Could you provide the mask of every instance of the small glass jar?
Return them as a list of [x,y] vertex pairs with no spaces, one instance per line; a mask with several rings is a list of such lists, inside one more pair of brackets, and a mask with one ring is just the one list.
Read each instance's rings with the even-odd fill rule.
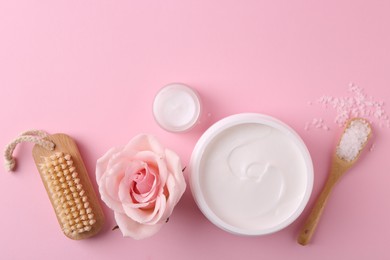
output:
[[184,132],[189,130],[195,126],[199,121],[201,113],[201,102],[199,96],[195,90],[184,84],[178,83],[172,83],[159,90],[154,99],[153,106],[153,114],[156,121],[163,129],[172,132]]

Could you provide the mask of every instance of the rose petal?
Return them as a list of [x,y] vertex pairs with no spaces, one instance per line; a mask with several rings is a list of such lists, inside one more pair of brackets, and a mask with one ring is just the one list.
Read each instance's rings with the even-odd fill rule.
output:
[[135,207],[134,204],[130,203],[127,204],[123,203],[123,209],[128,217],[140,223],[149,223],[150,219],[154,217],[156,215],[155,211],[157,211],[160,207],[160,201],[158,197],[157,196],[156,201],[150,203],[152,203],[152,208],[148,207],[149,203],[144,203],[144,207]]
[[149,168],[150,167],[158,168],[158,160],[161,160],[161,155],[157,154],[152,151],[138,151],[133,155],[133,159],[136,160],[142,161],[148,164]]
[[164,219],[169,217],[172,213],[174,208],[179,201],[186,189],[186,184],[180,160],[176,153],[166,148],[166,157],[167,167],[171,174],[169,175],[166,183],[166,187],[168,191],[167,207],[162,218]]
[[144,194],[138,194],[132,191],[130,191],[131,196],[135,199],[134,203],[139,203],[141,204],[151,202],[155,200],[158,194],[157,186],[153,186],[149,192]]
[[164,151],[164,149],[158,140],[153,136],[151,135],[141,134],[136,136],[125,146],[124,150],[128,150],[147,151],[152,151],[158,154],[162,154]]
[[132,159],[136,153],[135,151],[130,151],[122,150],[118,152],[113,154],[111,158],[108,162],[107,168],[110,168],[117,164],[122,162],[129,163],[133,160]]
[[186,188],[185,181],[184,183],[184,178],[183,176],[183,181],[179,181],[179,182],[174,179],[173,175],[170,175],[167,181],[166,186],[167,189],[169,194],[166,205],[166,209],[165,210],[164,215],[161,216],[162,219],[165,219],[169,217],[172,213],[174,208],[177,204],[182,196]]
[[139,223],[126,216],[125,214],[122,214],[115,212],[115,218],[120,230],[121,230],[123,236],[131,237],[138,240],[146,238],[151,236],[157,233],[162,227],[164,223],[162,223],[151,225],[147,225]]
[[127,164],[127,167],[124,173],[124,176],[121,181],[117,190],[119,199],[122,204],[125,204],[131,207],[140,207],[148,205],[146,204],[142,205],[132,199],[131,194],[132,184],[134,184],[134,179],[139,171],[145,168],[145,163],[141,161],[133,161],[129,164]]
[[167,170],[174,175],[175,180],[179,182],[183,182],[184,179],[183,174],[181,162],[179,156],[174,152],[172,150],[166,149],[165,152],[165,158]]
[[99,191],[101,195],[102,200],[106,203],[108,207],[112,209],[123,213],[123,207],[118,194],[119,186],[123,179],[125,174],[124,171],[126,165],[125,163],[121,163],[116,165],[109,170],[107,170],[103,177],[99,180]]
[[106,193],[114,200],[119,202],[121,201],[119,195],[119,188],[120,184],[123,180],[125,177],[125,170],[127,166],[127,162],[121,162],[111,167],[111,168],[108,172],[107,170],[106,178],[105,182],[106,181],[105,185],[106,189]]
[[106,190],[106,180],[105,182],[106,177],[105,175],[102,179],[101,177],[101,183],[97,183],[99,184],[99,190],[100,196],[102,200],[109,208],[113,209],[113,210],[122,208],[122,204],[121,203],[114,200],[109,196],[107,191]]
[[148,193],[149,193],[155,184],[156,180],[156,178],[155,174],[151,172],[148,166],[146,164],[144,174],[142,175],[142,179],[139,179],[135,180],[136,184],[136,186],[135,186],[139,193],[137,194],[142,195]]
[[123,147],[115,147],[113,148],[112,148],[108,151],[100,158],[97,160],[96,169],[96,177],[97,183],[103,177],[105,170],[106,172],[107,166],[108,164],[114,154],[117,153],[123,149]]
[[167,201],[166,202],[166,197],[164,194],[160,194],[157,198],[156,200],[156,204],[153,213],[147,218],[145,218],[145,222],[146,220],[148,224],[156,224],[163,221],[165,222],[167,218],[162,218],[162,217],[166,211]]
[[166,162],[165,154],[156,154],[150,151],[140,151],[142,152],[138,152],[135,156],[136,159],[139,160],[143,161],[147,163],[149,168],[154,169],[156,169],[154,171],[156,174],[158,182],[157,185],[159,185],[164,186],[168,175],[168,172]]

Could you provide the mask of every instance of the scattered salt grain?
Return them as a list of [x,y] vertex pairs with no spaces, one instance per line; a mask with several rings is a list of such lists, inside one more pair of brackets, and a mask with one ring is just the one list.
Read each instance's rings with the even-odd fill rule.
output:
[[371,132],[371,128],[366,121],[358,119],[351,122],[349,126],[345,130],[342,136],[339,144],[336,149],[336,153],[338,157],[349,162],[354,160],[358,155],[369,136]]
[[330,127],[326,125],[323,119],[321,118],[313,118],[312,121],[308,122],[306,122],[305,127],[306,132],[312,128],[319,129],[327,131],[330,130]]
[[[385,110],[385,102],[375,100],[372,96],[368,96],[364,91],[364,89],[351,83],[348,88],[350,95],[343,97],[335,97],[328,95],[324,95],[315,102],[326,109],[330,108],[336,111],[336,115],[334,121],[338,126],[343,127],[350,118],[357,117],[361,117],[369,119],[373,124],[377,124],[381,128],[385,127],[390,129],[390,120]],[[329,127],[315,127],[314,118],[311,122],[307,122],[305,126],[305,130],[308,130],[312,127],[325,130],[329,130]],[[307,105],[313,105],[310,100]],[[325,126],[327,125],[323,122]]]
[[374,149],[375,145],[373,143],[369,149],[369,150],[371,153]]

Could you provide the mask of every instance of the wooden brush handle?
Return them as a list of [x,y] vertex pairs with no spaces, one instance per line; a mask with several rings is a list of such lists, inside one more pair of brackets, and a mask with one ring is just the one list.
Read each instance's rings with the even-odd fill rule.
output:
[[[34,145],[32,154],[38,170],[51,202],[61,229],[67,237],[76,240],[92,237],[102,230],[104,223],[104,214],[100,204],[99,199],[95,191],[75,141],[70,137],[64,134],[56,134],[45,137],[45,139],[55,143],[55,149],[52,151],[44,148],[40,145]],[[70,155],[74,169],[77,174],[70,179],[62,180],[64,186],[61,186],[61,189],[55,190],[55,185],[53,179],[59,181],[58,173],[64,176],[64,169],[69,172],[69,168],[59,168],[60,169],[48,173],[42,165],[46,165],[45,158],[48,158],[60,152]],[[83,223],[82,229],[85,226],[90,226],[90,229],[78,233],[77,223]],[[91,224],[84,224],[83,222],[91,220],[92,218],[95,222]],[[76,183],[82,186],[76,189],[75,177],[79,181]],[[81,215],[84,215],[87,219],[81,219]],[[52,174],[54,178],[46,178]],[[86,212],[90,209],[92,210],[90,213]],[[68,213],[71,209],[73,213]],[[71,220],[74,224],[69,224]],[[80,193],[81,189],[84,195]],[[74,188],[73,192],[70,187]]]
[[299,235],[298,240],[297,240],[299,244],[304,245],[308,244],[310,241],[315,231],[319,221],[324,209],[329,196],[337,180],[333,177],[329,178],[319,196],[314,206]]

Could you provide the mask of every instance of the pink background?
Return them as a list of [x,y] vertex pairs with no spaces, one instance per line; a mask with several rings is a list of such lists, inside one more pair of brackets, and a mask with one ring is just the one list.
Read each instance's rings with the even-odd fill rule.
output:
[[[390,103],[390,1],[347,1],[232,1],[181,1],[177,0],[159,1],[12,1],[0,2],[0,117],[1,123],[0,146],[4,146],[20,132],[32,128],[41,128],[51,133],[64,132],[74,137],[82,153],[90,175],[94,181],[95,161],[112,146],[125,144],[135,135],[142,132],[154,134],[168,147],[176,151],[187,166],[194,145],[204,130],[219,119],[239,112],[258,112],[275,116],[292,126],[303,138],[311,153],[315,170],[313,195],[303,215],[286,229],[271,235],[259,237],[242,237],[229,234],[212,225],[198,210],[188,189],[165,227],[152,238],[138,241],[122,237],[120,231],[110,231],[115,224],[112,212],[104,206],[107,222],[102,233],[94,238],[82,241],[71,241],[61,233],[31,156],[31,144],[20,145],[15,152],[19,165],[15,174],[0,170],[0,259],[140,259],[390,259],[389,239],[390,231],[390,182],[389,161],[390,130],[374,124],[375,146],[339,183],[330,199],[312,243],[305,248],[296,243],[297,234],[325,180],[332,152],[341,130],[332,122],[336,112],[306,103],[323,95],[346,96],[349,82],[355,83],[377,99]],[[161,87],[170,82],[183,82],[198,90],[204,102],[206,116],[197,129],[185,134],[173,134],[160,129],[153,119],[152,104],[154,95]],[[323,117],[332,130],[304,130],[305,123],[315,117]]]

